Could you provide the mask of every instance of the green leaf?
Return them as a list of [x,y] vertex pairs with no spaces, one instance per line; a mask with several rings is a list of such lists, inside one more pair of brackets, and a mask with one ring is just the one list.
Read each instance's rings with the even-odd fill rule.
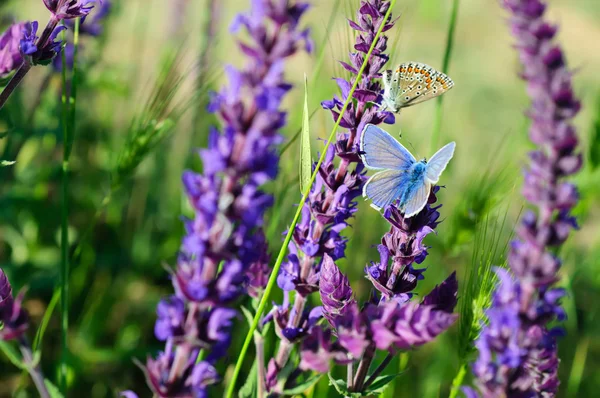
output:
[[0,339],[0,349],[13,364],[17,367],[25,371],[27,368],[26,364],[22,360],[19,354],[15,348],[9,343]]
[[315,385],[319,381],[323,374],[317,373],[310,377],[306,380],[300,384],[294,387],[287,389],[283,390],[283,395],[297,395],[303,393]]
[[304,193],[308,185],[309,187],[312,171],[312,164],[310,140],[310,126],[308,106],[308,87],[307,76],[305,73],[304,78],[304,100],[303,117],[301,137],[300,160],[299,180],[301,193]]
[[44,383],[49,393],[51,398],[64,398],[64,396],[56,386],[51,382],[47,379],[46,380],[45,378]]
[[394,374],[378,376],[364,393],[364,395],[368,395],[379,394],[383,392],[395,378],[399,376],[405,372],[403,372]]
[[594,171],[600,164],[600,96],[596,107],[597,109],[596,117],[594,123],[592,127],[592,135],[590,143],[589,154],[590,164]]
[[239,398],[247,398],[256,396],[257,380],[257,363],[258,362],[254,361],[247,379],[243,386],[240,389],[238,395]]
[[1,160],[0,162],[0,166],[3,167],[14,165],[16,163],[15,161],[11,161]]

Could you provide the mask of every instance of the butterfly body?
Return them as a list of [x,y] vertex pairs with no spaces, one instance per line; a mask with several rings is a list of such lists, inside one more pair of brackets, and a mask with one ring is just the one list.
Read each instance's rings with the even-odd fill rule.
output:
[[383,79],[384,91],[382,108],[391,110],[397,114],[402,108],[414,105],[436,97],[451,89],[454,85],[452,79],[446,75],[423,63],[410,62],[399,65],[394,71],[388,70],[384,72]]
[[370,124],[365,127],[360,143],[361,156],[366,167],[379,171],[366,182],[363,191],[363,196],[372,200],[371,206],[379,210],[397,201],[399,209],[404,212],[406,219],[420,212],[427,203],[432,185],[437,183],[441,174],[454,154],[455,142],[449,143],[434,154],[428,162],[424,159],[418,162],[412,154],[389,134],[375,125]]

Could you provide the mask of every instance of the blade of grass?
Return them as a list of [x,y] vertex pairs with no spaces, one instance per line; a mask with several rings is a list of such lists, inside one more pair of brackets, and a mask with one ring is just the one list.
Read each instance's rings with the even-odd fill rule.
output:
[[299,176],[299,183],[301,193],[305,190],[309,183],[310,176],[312,171],[312,163],[310,137],[310,129],[308,105],[308,79],[306,73],[304,76],[304,104],[303,108],[302,131],[301,139],[300,158],[299,167],[300,165]]
[[[451,13],[447,37],[445,52],[443,61],[442,72],[446,74],[448,73],[449,66],[454,43],[455,30],[457,21],[459,5],[460,0],[453,0]],[[432,147],[431,149],[432,153],[439,147],[439,138],[442,120],[442,108],[443,96],[439,96],[437,100],[434,123],[431,142]]]
[[371,46],[360,69],[355,81],[349,93],[338,118],[330,134],[316,166],[311,176],[309,183],[305,189],[301,200],[278,255],[266,288],[255,315],[253,322],[245,340],[239,356],[231,379],[227,391],[227,397],[232,398],[235,390],[235,385],[241,369],[247,351],[253,339],[254,332],[257,328],[258,324],[267,304],[289,244],[295,227],[300,217],[304,205],[310,192],[310,189],[315,180],[321,165],[334,138],[343,116],[349,105],[357,86],[361,79],[368,62],[382,32],[383,28],[388,20],[397,0],[391,0],[389,8],[374,38]]

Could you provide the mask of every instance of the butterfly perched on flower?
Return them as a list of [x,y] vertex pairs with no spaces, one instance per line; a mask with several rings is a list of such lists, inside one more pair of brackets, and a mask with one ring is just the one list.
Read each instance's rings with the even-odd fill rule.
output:
[[403,108],[417,104],[436,97],[451,89],[454,85],[452,79],[446,75],[423,63],[418,63],[410,62],[399,65],[395,71],[390,70],[386,70],[383,75],[384,92],[383,97],[382,110],[390,109],[392,112],[397,113]]
[[412,217],[420,212],[427,203],[432,185],[437,183],[442,173],[453,156],[455,148],[455,142],[449,143],[436,152],[429,161],[425,159],[419,161],[401,144],[388,133],[375,125],[369,124],[364,129],[360,142],[361,157],[366,167],[378,171],[368,180],[363,189],[363,197],[373,200],[371,206],[379,210],[398,200],[398,206],[406,218]]

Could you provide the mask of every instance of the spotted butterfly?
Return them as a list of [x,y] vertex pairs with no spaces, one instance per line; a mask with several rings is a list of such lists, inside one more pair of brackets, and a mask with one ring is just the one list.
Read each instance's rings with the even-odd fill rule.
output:
[[403,108],[417,104],[436,97],[451,89],[454,85],[452,79],[446,75],[425,64],[421,63],[410,62],[399,65],[395,71],[389,70],[384,71],[383,80],[384,89],[382,110],[389,109],[395,113],[397,113]]

